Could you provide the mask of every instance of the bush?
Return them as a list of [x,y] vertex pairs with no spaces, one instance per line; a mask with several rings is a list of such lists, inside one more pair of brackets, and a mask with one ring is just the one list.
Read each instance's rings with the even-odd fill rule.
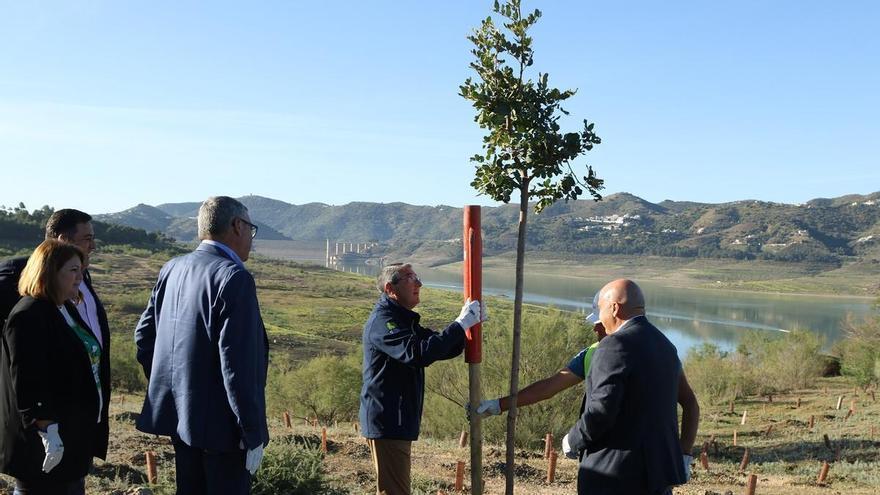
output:
[[848,317],[844,324],[844,338],[835,348],[841,357],[841,371],[844,375],[852,377],[858,384],[863,386],[880,381],[880,315],[858,321]]
[[[578,314],[556,310],[530,307],[524,312],[519,384],[521,389],[535,381],[548,377],[567,365],[569,360],[580,350],[595,341],[595,336]],[[425,408],[422,424],[422,433],[432,437],[449,438],[468,428],[464,407],[468,397],[468,365],[459,357],[452,360],[435,364],[427,369]],[[552,432],[556,438],[561,438],[576,421],[584,386],[575,386],[550,400],[518,409],[516,444],[522,447],[539,448],[546,432]],[[510,353],[512,337],[512,311],[494,305],[490,320],[484,324],[483,356],[493,356],[481,364],[481,383],[484,399],[508,395],[510,375]],[[481,423],[485,442],[499,444],[505,442],[506,422],[503,417],[488,418]]]
[[289,439],[279,439],[273,441],[266,447],[261,465],[253,480],[251,491],[254,495],[273,495],[277,494],[294,495],[300,495],[326,493],[330,491],[322,467],[322,454],[315,446],[301,445]]
[[335,421],[347,421],[356,418],[359,406],[359,396],[362,381],[361,366],[362,355],[359,351],[345,356],[322,356],[311,359],[297,368],[292,368],[289,362],[273,361],[267,386],[267,408],[276,414],[289,409],[302,416],[317,417],[322,424],[331,424]]
[[734,397],[738,394],[742,379],[737,369],[735,360],[726,352],[720,350],[716,345],[704,342],[701,346],[693,348],[688,354],[684,362],[687,378],[699,401],[715,404],[724,402]]
[[141,365],[136,361],[136,349],[133,338],[130,334],[114,333],[111,340],[110,362],[111,370],[111,386],[113,390],[118,391],[122,390],[128,393],[146,390],[146,382]]
[[765,395],[808,387],[813,379],[821,376],[825,361],[820,354],[823,343],[822,336],[806,331],[794,330],[781,335],[758,331],[749,331],[743,335],[735,353],[722,352],[715,345],[706,343],[690,351],[685,361],[687,377],[699,400],[717,404],[743,395]]

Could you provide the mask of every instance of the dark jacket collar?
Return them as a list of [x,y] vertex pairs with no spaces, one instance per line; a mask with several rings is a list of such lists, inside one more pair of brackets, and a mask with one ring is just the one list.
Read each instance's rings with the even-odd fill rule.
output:
[[418,323],[420,319],[420,314],[411,310],[405,308],[391,298],[384,292],[380,297],[377,303],[377,308],[386,310],[391,312],[401,325],[407,325],[411,322]]
[[639,315],[630,319],[621,327],[614,333],[616,333],[626,329],[633,328],[634,326],[646,321],[646,315]]

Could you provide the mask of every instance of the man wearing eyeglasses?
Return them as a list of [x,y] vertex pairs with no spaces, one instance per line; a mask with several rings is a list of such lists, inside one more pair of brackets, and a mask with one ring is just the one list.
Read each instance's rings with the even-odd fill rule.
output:
[[423,369],[436,361],[450,359],[460,355],[464,348],[466,329],[486,319],[486,312],[479,301],[467,301],[457,319],[439,333],[419,325],[420,315],[412,310],[420,301],[421,281],[409,264],[398,263],[384,266],[377,278],[377,286],[381,295],[365,325],[363,333],[363,383],[360,401],[360,422],[363,433],[368,441],[377,478],[377,492],[392,495],[410,494],[411,444],[418,438],[423,407],[425,376]]
[[234,198],[220,196],[207,199],[200,207],[198,221],[200,244],[194,252],[172,259],[162,268],[148,304],[135,330],[137,356],[148,380],[148,389],[142,412],[137,421],[137,428],[143,432],[171,436],[175,451],[177,493],[198,494],[250,494],[251,480],[261,462],[264,447],[269,441],[265,410],[265,390],[268,360],[268,342],[261,316],[253,277],[245,267],[257,228],[251,221],[246,207]]

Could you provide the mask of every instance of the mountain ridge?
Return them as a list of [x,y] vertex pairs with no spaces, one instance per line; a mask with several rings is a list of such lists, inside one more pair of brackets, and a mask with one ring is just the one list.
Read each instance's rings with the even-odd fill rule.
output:
[[[850,258],[877,260],[880,256],[880,196],[879,192],[864,195],[852,194],[834,198],[816,198],[800,205],[754,200],[743,200],[718,204],[668,200],[652,203],[629,193],[613,193],[601,201],[581,200],[557,203],[529,217],[528,248],[587,254],[645,254],[671,256],[837,262]],[[260,226],[260,239],[369,241],[411,246],[414,251],[425,243],[447,243],[461,237],[461,209],[446,205],[426,206],[396,202],[388,203],[354,202],[343,205],[312,203],[298,205],[271,198],[250,195],[239,198],[248,208],[252,220]],[[142,204],[121,212],[97,215],[98,220],[161,232],[184,242],[196,238],[197,202],[163,203],[154,207]],[[518,207],[512,204],[481,208],[484,246],[488,254],[506,251],[515,248]]]

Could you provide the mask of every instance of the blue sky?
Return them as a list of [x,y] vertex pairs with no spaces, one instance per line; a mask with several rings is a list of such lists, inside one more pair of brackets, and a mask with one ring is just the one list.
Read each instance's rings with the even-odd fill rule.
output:
[[[330,2],[0,1],[0,205],[78,207],[94,213],[118,211],[140,203],[198,201],[210,195],[261,195],[294,203],[403,202],[415,204],[494,204],[471,189],[473,169],[467,158],[480,151],[481,137],[469,103],[457,95],[459,84],[470,75],[471,47],[465,37],[492,10],[490,0]],[[575,165],[591,164],[606,182],[605,194],[627,191],[654,202],[667,199],[715,202],[750,199],[797,203],[814,198],[880,191],[880,164],[874,143],[880,134],[880,2],[748,1],[726,2],[609,2],[525,1],[525,9],[540,8],[544,15],[534,30],[537,70],[549,72],[552,85],[580,90],[566,107],[572,114],[568,130],[585,118],[595,122],[603,143]]]

